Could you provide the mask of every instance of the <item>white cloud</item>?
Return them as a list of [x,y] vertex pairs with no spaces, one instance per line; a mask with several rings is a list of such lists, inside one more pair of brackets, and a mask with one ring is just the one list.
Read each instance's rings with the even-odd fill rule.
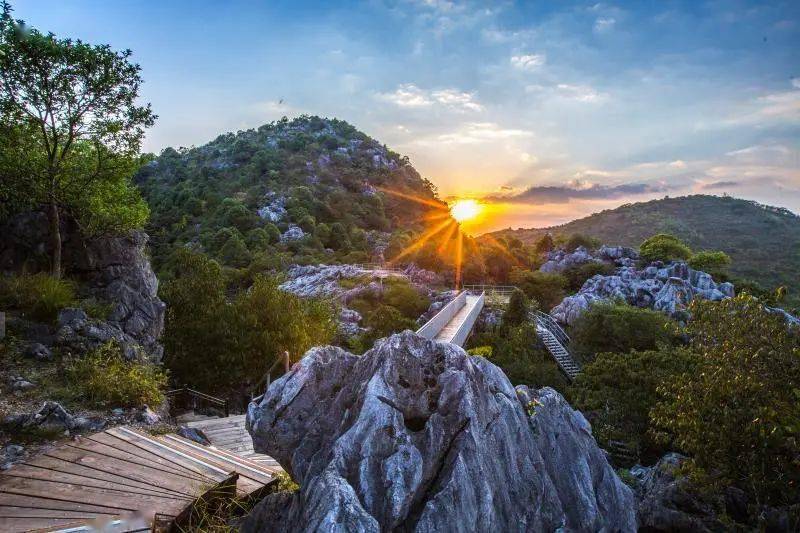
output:
[[679,169],[683,169],[687,168],[687,164],[685,161],[681,160],[675,160],[669,163],[670,167]]
[[513,55],[510,59],[511,65],[515,68],[520,70],[529,71],[537,70],[546,63],[546,56],[543,54],[524,54],[522,55]]
[[557,89],[560,96],[581,102],[592,103],[598,103],[608,99],[608,94],[599,92],[590,86],[582,85],[558,84]]
[[483,107],[476,99],[474,94],[450,88],[431,91],[424,90],[413,84],[402,84],[392,93],[378,93],[378,98],[388,101],[400,107],[415,108],[438,106],[463,112],[469,111],[474,112],[482,111]]
[[502,128],[498,124],[489,122],[475,122],[465,124],[458,130],[454,132],[439,135],[436,139],[439,143],[454,144],[472,144],[483,143],[488,141],[507,140],[531,137],[533,135],[531,131],[511,128]]
[[595,32],[600,33],[604,33],[612,30],[616,23],[616,19],[612,17],[599,17],[595,20],[594,27]]

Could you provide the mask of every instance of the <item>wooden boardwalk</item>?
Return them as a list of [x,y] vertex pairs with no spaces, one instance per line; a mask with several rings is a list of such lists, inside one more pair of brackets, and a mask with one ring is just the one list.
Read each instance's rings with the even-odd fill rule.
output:
[[277,473],[283,470],[277,462],[271,457],[254,451],[252,439],[245,427],[246,415],[233,415],[225,418],[214,418],[187,422],[187,426],[201,430],[208,438],[213,448],[222,450],[239,455],[257,463],[268,469]]
[[6,532],[61,529],[89,525],[99,529],[113,520],[122,520],[114,526],[113,531],[149,531],[156,515],[175,518],[186,512],[197,498],[212,491],[233,490],[240,496],[255,496],[274,480],[275,469],[226,451],[203,446],[175,435],[154,436],[126,427],[119,427],[65,443],[26,462],[20,463],[0,474],[0,531]]

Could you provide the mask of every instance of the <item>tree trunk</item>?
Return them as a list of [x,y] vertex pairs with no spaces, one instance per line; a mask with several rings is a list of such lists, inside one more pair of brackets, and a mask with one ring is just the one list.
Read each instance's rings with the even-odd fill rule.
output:
[[51,201],[49,217],[50,221],[51,245],[52,250],[51,253],[51,275],[57,279],[61,279],[62,247],[62,243],[60,221],[60,215],[58,207],[55,201]]

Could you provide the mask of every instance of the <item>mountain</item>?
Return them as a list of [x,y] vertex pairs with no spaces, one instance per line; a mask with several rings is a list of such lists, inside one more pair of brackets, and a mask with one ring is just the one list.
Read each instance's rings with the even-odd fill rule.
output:
[[168,270],[175,250],[186,247],[206,252],[225,266],[255,270],[274,269],[293,263],[365,262],[382,259],[383,252],[401,250],[414,235],[424,231],[432,219],[446,212],[446,205],[437,199],[435,187],[417,173],[407,160],[344,121],[304,115],[293,120],[284,119],[249,130],[223,134],[204,146],[178,149],[168,148],[141,168],[135,179],[152,211],[149,225],[155,266],[160,271]]
[[518,238],[524,243],[533,243],[546,233],[564,236],[579,233],[594,237],[609,245],[637,246],[648,237],[658,233],[670,233],[680,238],[694,250],[723,250],[732,258],[731,273],[736,277],[754,281],[767,288],[786,286],[793,301],[797,302],[800,291],[800,217],[785,209],[763,205],[753,201],[706,195],[693,195],[623,205],[617,208],[603,211],[559,226],[535,229],[502,230],[492,235]]

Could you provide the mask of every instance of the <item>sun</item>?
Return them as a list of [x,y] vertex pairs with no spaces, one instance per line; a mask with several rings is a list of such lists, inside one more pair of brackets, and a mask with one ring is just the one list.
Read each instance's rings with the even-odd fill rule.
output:
[[451,216],[458,222],[464,222],[475,218],[481,213],[482,207],[476,200],[470,199],[459,199],[449,206]]

